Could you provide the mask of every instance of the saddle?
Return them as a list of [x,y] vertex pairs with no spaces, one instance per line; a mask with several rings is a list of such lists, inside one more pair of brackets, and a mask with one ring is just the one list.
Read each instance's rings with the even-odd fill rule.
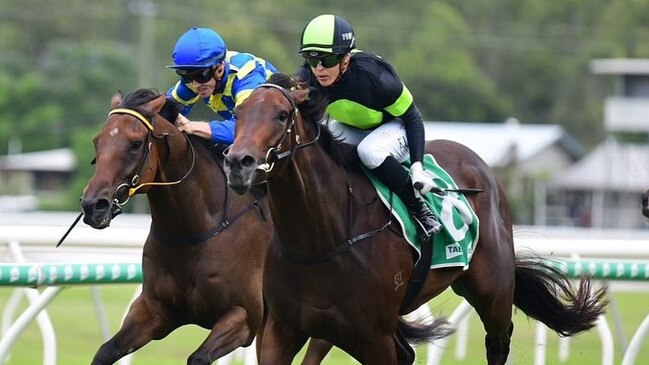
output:
[[[404,237],[413,249],[416,257],[414,272],[408,286],[406,294],[401,306],[400,314],[404,314],[405,310],[415,298],[423,285],[429,270],[442,267],[461,267],[468,270],[470,260],[478,240],[479,226],[479,220],[465,196],[457,191],[458,187],[450,175],[437,163],[432,155],[425,155],[423,162],[426,172],[432,177],[435,187],[424,198],[429,207],[439,219],[443,227],[439,232],[429,239],[421,230],[418,224],[410,214],[404,203],[367,169],[363,169],[375,188],[380,198],[401,226]],[[408,169],[410,165],[408,160],[403,166]]]

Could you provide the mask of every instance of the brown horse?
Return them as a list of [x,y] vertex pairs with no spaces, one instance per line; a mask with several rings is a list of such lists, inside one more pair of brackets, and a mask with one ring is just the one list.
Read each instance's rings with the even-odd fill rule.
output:
[[85,223],[99,229],[107,227],[119,206],[135,193],[146,193],[150,208],[152,221],[149,234],[144,245],[142,259],[143,291],[131,306],[121,328],[115,336],[101,346],[91,364],[112,364],[122,357],[142,347],[152,340],[162,339],[175,329],[186,324],[196,324],[211,331],[206,339],[188,359],[188,364],[208,364],[241,346],[249,346],[262,327],[264,309],[261,287],[264,258],[272,231],[265,197],[251,193],[240,196],[229,192],[221,165],[222,154],[215,155],[205,141],[182,133],[170,122],[175,120],[179,110],[161,94],[149,89],[140,89],[129,94],[122,100],[122,93],[112,96],[112,109],[103,127],[94,140],[96,155],[96,169],[83,192],[82,203]]
[[642,213],[645,217],[649,218],[649,189],[642,194],[641,200],[642,208]]
[[321,123],[326,103],[315,90],[289,90],[295,86],[289,76],[278,74],[256,90],[235,111],[237,122],[234,142],[227,153],[225,164],[229,187],[243,194],[258,182],[267,181],[269,206],[276,230],[267,255],[263,289],[270,313],[264,332],[260,358],[262,365],[289,364],[309,337],[323,339],[345,351],[363,364],[413,364],[414,356],[408,343],[448,335],[448,330],[437,323],[427,326],[407,322],[399,316],[427,302],[450,286],[476,309],[486,331],[486,356],[489,364],[504,364],[508,356],[512,332],[512,304],[565,337],[590,329],[604,310],[604,290],[591,292],[590,280],[584,277],[576,290],[558,270],[534,258],[515,258],[510,211],[502,188],[485,162],[471,150],[455,142],[439,140],[428,143],[426,149],[454,179],[458,186],[485,190],[468,197],[480,221],[479,239],[468,270],[449,268],[429,270],[423,286],[413,300],[403,303],[408,281],[412,278],[414,259],[413,252],[394,223],[382,229],[391,219],[390,211],[378,201],[375,191],[360,168],[356,155],[351,163],[346,159],[356,152],[337,140]]

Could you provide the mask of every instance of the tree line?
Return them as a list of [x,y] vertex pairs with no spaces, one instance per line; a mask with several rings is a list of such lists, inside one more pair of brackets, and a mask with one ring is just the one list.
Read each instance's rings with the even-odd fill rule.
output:
[[302,62],[297,52],[301,30],[309,19],[322,13],[333,13],[343,16],[353,25],[360,49],[381,55],[392,63],[413,94],[426,120],[500,123],[509,117],[516,117],[523,123],[558,123],[588,148],[602,139],[602,100],[613,92],[613,80],[589,73],[588,62],[596,58],[625,57],[649,57],[649,0],[575,0],[567,2],[541,2],[529,0],[416,0],[405,2],[374,0],[341,1],[265,0],[238,1],[204,0],[109,0],[98,2],[79,0],[23,0],[19,4],[11,0],[0,0],[0,38],[3,44],[0,54],[0,154],[6,154],[13,148],[24,152],[72,146],[80,163],[77,179],[71,188],[70,209],[76,209],[76,198],[93,170],[86,162],[93,158],[92,138],[106,119],[111,95],[117,90],[128,91],[141,87],[152,87],[164,92],[176,79],[175,74],[164,66],[171,64],[171,52],[177,38],[192,25],[211,27],[222,35],[230,49],[253,53],[266,59],[286,73],[292,73]]

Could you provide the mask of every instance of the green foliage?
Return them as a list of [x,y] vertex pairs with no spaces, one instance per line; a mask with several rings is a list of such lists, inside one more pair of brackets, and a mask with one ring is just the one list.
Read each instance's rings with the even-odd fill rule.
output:
[[[617,57],[649,57],[649,2],[645,0],[571,0],[559,2],[541,2],[529,0],[445,0],[432,2],[421,0],[403,2],[367,0],[318,2],[297,0],[230,2],[207,0],[188,0],[181,3],[164,0],[109,0],[98,2],[79,0],[23,0],[18,7],[13,0],[0,0],[0,37],[3,51],[0,55],[0,154],[7,153],[10,139],[21,141],[23,152],[72,146],[75,131],[95,128],[103,123],[111,94],[117,90],[129,91],[138,87],[153,87],[163,92],[178,79],[166,66],[170,63],[172,49],[178,37],[191,26],[212,27],[222,34],[230,49],[252,53],[268,60],[285,73],[292,73],[302,61],[296,52],[300,33],[307,21],[321,13],[336,13],[353,23],[360,49],[380,55],[390,61],[413,94],[424,117],[431,120],[501,122],[509,116],[515,116],[524,123],[558,123],[588,147],[602,140],[602,100],[613,92],[614,83],[591,74],[588,64],[594,58]],[[91,149],[77,151],[80,160],[92,154]],[[73,185],[78,188],[87,177],[80,173]],[[209,111],[197,110],[197,115],[205,119],[212,117]]]
[[414,31],[403,48],[407,50],[398,54],[393,62],[400,72],[402,80],[408,80],[409,87],[426,119],[439,120],[461,120],[475,122],[499,122],[505,119],[509,112],[507,102],[492,81],[479,70],[470,52],[464,47],[456,45],[460,40],[457,35],[465,33],[469,30],[460,13],[448,5],[441,3],[431,3],[422,15],[422,19],[436,19],[431,22],[421,22],[422,27]]

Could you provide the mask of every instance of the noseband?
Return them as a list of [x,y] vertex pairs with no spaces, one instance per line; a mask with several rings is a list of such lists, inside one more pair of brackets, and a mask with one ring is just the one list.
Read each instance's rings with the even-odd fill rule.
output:
[[[189,170],[178,180],[170,182],[148,182],[140,183],[140,176],[145,162],[148,158],[150,154],[152,142],[152,138],[160,139],[168,136],[170,134],[166,133],[158,135],[154,133],[154,129],[152,121],[147,120],[142,114],[134,110],[126,108],[117,108],[110,111],[108,115],[121,114],[131,115],[143,123],[148,128],[147,145],[144,154],[138,165],[136,172],[131,178],[129,182],[125,182],[121,184],[116,188],[113,199],[113,203],[121,209],[140,188],[147,186],[166,186],[178,184],[184,180],[194,169],[196,157],[194,147],[186,134],[183,134],[189,144],[192,156],[192,161]],[[119,201],[117,197],[118,193],[123,188],[128,188],[128,194],[124,201]]]

